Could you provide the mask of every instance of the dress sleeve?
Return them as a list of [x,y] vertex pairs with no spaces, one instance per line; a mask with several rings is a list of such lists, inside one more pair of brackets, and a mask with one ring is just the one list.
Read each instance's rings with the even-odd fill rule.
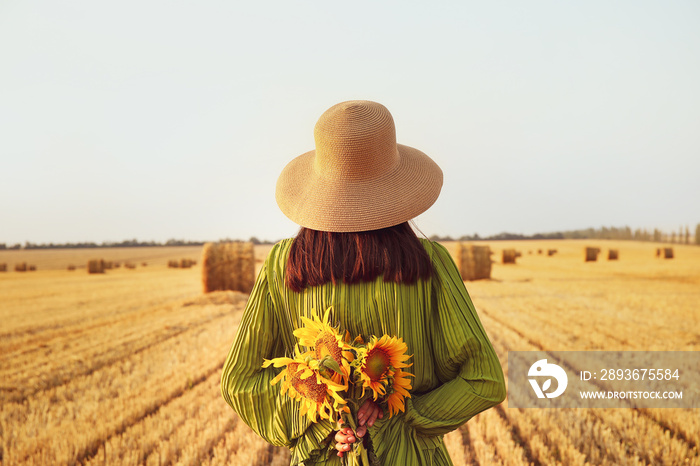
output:
[[262,368],[263,359],[270,359],[284,355],[279,342],[279,329],[268,282],[268,270],[271,254],[259,273],[243,314],[236,336],[223,368],[221,380],[221,391],[224,399],[247,425],[271,445],[284,446],[292,450],[292,464],[299,464],[308,459],[314,460],[327,455],[327,438],[334,426],[326,419],[313,424],[306,416],[300,416],[298,402],[280,393],[281,383],[270,385],[271,380],[283,369],[272,367]]
[[431,311],[430,321],[432,338],[432,347],[436,373],[442,384],[429,392],[406,399],[405,422],[420,435],[427,436],[441,435],[456,429],[477,414],[502,402],[506,395],[504,376],[499,360],[483,328],[456,266],[446,249],[441,245],[434,243],[434,263],[436,273],[433,302],[435,307]]

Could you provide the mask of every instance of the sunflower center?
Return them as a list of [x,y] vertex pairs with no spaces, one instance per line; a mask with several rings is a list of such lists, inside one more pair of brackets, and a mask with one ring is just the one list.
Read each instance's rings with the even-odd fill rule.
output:
[[342,359],[342,353],[341,349],[338,345],[336,338],[331,333],[323,332],[317,339],[314,344],[317,359],[322,360],[326,355],[330,355],[340,366]]
[[389,367],[390,359],[389,355],[381,348],[377,348],[375,347],[367,353],[365,364],[363,371],[373,382],[379,381],[385,373]]
[[289,376],[289,381],[296,391],[304,397],[318,404],[322,404],[325,400],[327,388],[326,384],[318,383],[313,375],[302,380],[300,377],[304,369],[298,369],[299,363],[290,363],[287,367],[288,373],[292,375]]

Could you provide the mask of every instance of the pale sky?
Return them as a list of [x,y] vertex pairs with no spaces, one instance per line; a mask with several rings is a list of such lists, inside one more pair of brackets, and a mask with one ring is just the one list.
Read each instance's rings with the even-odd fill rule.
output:
[[0,243],[144,240],[245,238],[278,239],[295,234],[297,227],[279,211],[273,195],[278,174],[291,159],[314,148],[313,126],[328,107],[345,100],[366,99],[383,103],[395,118],[398,142],[423,150],[442,167],[445,177],[440,199],[415,221],[426,235],[494,234],[505,231],[525,234],[601,226],[622,226],[670,229],[700,223],[700,3],[694,1],[563,1],[345,2],[123,1],[119,2],[0,0]]

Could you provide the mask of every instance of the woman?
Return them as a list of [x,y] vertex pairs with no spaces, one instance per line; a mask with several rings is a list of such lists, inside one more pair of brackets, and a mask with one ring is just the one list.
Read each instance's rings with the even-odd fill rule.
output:
[[[378,458],[384,466],[452,465],[442,438],[477,414],[503,401],[506,389],[500,363],[482,326],[456,266],[443,246],[417,237],[407,222],[429,208],[436,200],[442,186],[442,171],[428,156],[411,147],[397,144],[393,119],[385,106],[369,101],[349,101],[333,106],[322,115],[315,127],[315,150],[297,157],[285,167],[277,182],[276,199],[283,213],[302,227],[296,238],[281,241],[272,248],[258,276],[222,374],[222,395],[243,420],[270,444],[291,448],[293,465],[340,465],[340,457],[358,437],[369,435]],[[302,325],[300,317],[318,315],[332,306],[331,320],[353,335],[361,335],[365,339],[386,334],[402,338],[408,348],[412,386],[403,411],[391,416],[370,400],[361,407],[360,426],[355,434],[327,420],[312,422],[299,414],[299,402],[280,394],[280,384],[269,384],[281,369],[262,366],[263,360],[292,354],[296,340],[293,331]]]

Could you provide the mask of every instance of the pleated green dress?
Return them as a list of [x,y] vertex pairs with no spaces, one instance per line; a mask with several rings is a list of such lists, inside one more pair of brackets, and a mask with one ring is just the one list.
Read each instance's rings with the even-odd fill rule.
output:
[[263,360],[292,354],[296,339],[292,332],[301,325],[300,316],[322,315],[328,307],[333,306],[332,322],[338,322],[354,336],[361,334],[366,341],[373,335],[396,335],[405,341],[413,364],[407,371],[413,373],[411,397],[406,399],[405,411],[390,418],[387,413],[369,429],[377,456],[385,466],[453,465],[443,442],[443,435],[456,429],[475,415],[503,401],[506,393],[501,365],[479,319],[456,266],[446,249],[438,243],[421,239],[434,265],[436,276],[412,285],[385,283],[380,276],[376,281],[351,285],[330,283],[308,288],[300,293],[290,291],[284,284],[285,268],[292,239],[287,239],[273,246],[256,280],[222,373],[221,388],[224,399],[253,430],[269,443],[290,448],[292,458],[291,465],[341,465],[329,435],[337,427],[326,419],[315,423],[299,415],[299,402],[280,395],[281,383],[271,386],[270,381],[283,369],[271,367],[262,369]]

